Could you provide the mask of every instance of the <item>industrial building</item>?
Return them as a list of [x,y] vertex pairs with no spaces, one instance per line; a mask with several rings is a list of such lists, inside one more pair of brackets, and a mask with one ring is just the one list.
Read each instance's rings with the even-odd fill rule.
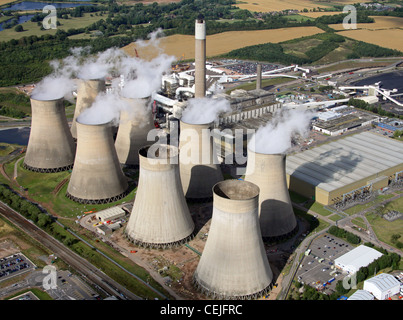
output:
[[384,300],[389,298],[394,295],[399,294],[400,290],[401,283],[392,275],[384,273],[382,273],[364,281],[363,289],[367,291],[373,295],[378,300]]
[[374,300],[374,296],[372,294],[365,290],[358,290],[352,294],[347,300],[366,300],[371,301],[369,300]]
[[127,212],[120,206],[116,206],[114,207],[108,208],[104,210],[100,211],[95,214],[96,218],[102,222],[104,222],[109,221],[117,219],[122,218],[126,215]]
[[334,205],[343,204],[364,194],[373,192],[388,186],[390,182],[399,180],[403,178],[403,143],[371,132],[363,132],[358,134],[351,135],[287,157],[286,171],[289,190],[314,200],[324,205]]
[[375,260],[382,256],[382,253],[372,248],[368,247],[364,245],[361,245],[343,255],[335,259],[334,262],[335,267],[349,274],[355,274],[361,267],[365,267]]

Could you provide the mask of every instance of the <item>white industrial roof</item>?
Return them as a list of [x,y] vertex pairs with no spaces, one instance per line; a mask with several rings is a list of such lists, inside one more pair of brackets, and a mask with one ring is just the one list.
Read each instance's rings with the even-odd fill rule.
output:
[[380,274],[375,276],[369,279],[364,281],[364,285],[366,283],[365,282],[373,284],[376,287],[382,292],[386,291],[397,286],[400,286],[400,282],[393,276],[389,274],[383,273]]
[[343,255],[335,259],[335,264],[338,265],[340,264],[346,266],[352,267],[357,271],[362,267],[366,266],[378,258],[382,256],[382,253],[372,248],[368,247],[364,245],[361,245]]
[[125,211],[120,207],[116,206],[98,212],[96,215],[97,218],[107,219],[111,217],[125,213]]
[[362,133],[351,135],[297,154],[287,157],[286,166],[286,171],[289,175],[311,184],[329,192],[383,171],[391,167],[403,164],[403,143],[371,132],[362,132]]
[[365,290],[358,290],[350,296],[347,300],[374,300],[374,296],[372,294]]

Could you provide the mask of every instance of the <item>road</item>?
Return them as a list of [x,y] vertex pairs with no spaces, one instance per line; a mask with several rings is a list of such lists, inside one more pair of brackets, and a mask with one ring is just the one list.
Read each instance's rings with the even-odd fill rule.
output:
[[[337,226],[359,236],[362,240],[374,243],[390,252],[394,252],[403,257],[403,252],[385,243],[380,241],[377,238],[365,216],[366,213],[390,201],[400,198],[403,194],[397,194],[393,197],[378,203],[355,214],[350,216],[347,216],[337,221]],[[306,251],[309,247],[311,242],[317,237],[327,232],[328,228],[333,225],[336,225],[336,222],[324,216],[320,216],[321,219],[329,223],[329,227],[324,229],[317,233],[314,233],[306,237],[295,250],[295,258],[288,274],[284,276],[281,286],[282,286],[282,290],[278,296],[278,299],[282,300],[286,298],[292,282],[298,269],[301,260],[299,259],[300,255]],[[369,230],[370,230],[370,234],[364,233],[352,228],[347,224],[356,217],[362,217],[366,223]],[[314,216],[316,213],[294,202],[292,206],[305,211]]]
[[6,218],[30,236],[51,250],[57,256],[89,280],[98,286],[110,295],[117,296],[125,300],[140,300],[142,299],[115,281],[86,260],[84,259],[52,237],[44,231],[23,217],[18,213],[10,208],[2,202],[0,202],[0,214]]

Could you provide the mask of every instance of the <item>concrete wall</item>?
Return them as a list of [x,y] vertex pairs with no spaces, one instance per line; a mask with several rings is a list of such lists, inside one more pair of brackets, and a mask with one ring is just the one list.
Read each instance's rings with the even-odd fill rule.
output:
[[194,223],[190,214],[183,192],[181,182],[179,175],[178,160],[178,149],[172,146],[160,145],[160,150],[159,155],[163,154],[168,156],[159,159],[154,157],[152,153],[148,154],[149,147],[145,147],[140,150],[140,169],[139,182],[133,208],[125,232],[130,240],[140,245],[148,247],[167,247],[185,242],[191,236],[194,229]]
[[89,203],[105,203],[115,201],[125,196],[128,188],[128,184],[127,179],[124,175],[118,160],[112,136],[112,123],[93,125],[83,124],[77,121],[77,151],[73,169],[67,190],[67,197],[78,202]]
[[272,281],[273,275],[264,248],[261,236],[258,218],[259,188],[255,185],[249,182],[238,180],[225,180],[214,186],[213,213],[208,237],[200,260],[194,275],[195,283],[201,291],[216,298],[228,298],[239,297],[244,298],[255,297],[267,291]]
[[71,168],[74,162],[75,152],[75,144],[69,129],[62,98],[54,100],[39,100],[31,99],[32,118],[31,125],[31,129],[26,154],[24,160],[24,166],[28,169],[41,172],[52,172],[66,170]]

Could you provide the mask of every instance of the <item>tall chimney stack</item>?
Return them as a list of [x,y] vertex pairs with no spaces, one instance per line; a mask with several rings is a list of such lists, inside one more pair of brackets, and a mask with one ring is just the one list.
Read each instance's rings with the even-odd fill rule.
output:
[[202,19],[196,19],[195,26],[195,98],[205,97],[206,87],[206,29],[205,20],[201,18]]
[[261,64],[257,64],[257,69],[256,73],[257,71],[256,82],[256,89],[259,90],[262,88],[261,82],[262,80],[262,66]]

